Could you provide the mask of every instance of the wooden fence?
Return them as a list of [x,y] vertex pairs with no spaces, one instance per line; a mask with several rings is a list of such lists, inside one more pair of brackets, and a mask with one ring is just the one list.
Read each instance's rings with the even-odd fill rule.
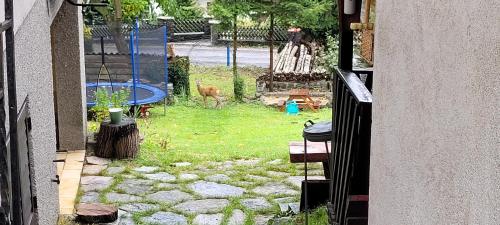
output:
[[[269,39],[269,28],[251,27],[247,28],[238,28],[238,38],[237,36],[238,41],[247,42],[267,42]],[[274,40],[278,42],[283,42],[288,40],[288,32],[286,28],[278,27],[274,29]],[[228,42],[233,40],[233,31],[224,31],[219,33],[218,34],[218,41],[224,41]]]
[[189,20],[173,20],[174,28],[173,26],[174,33],[203,33],[209,35],[210,33],[210,26],[207,19],[191,19]]
[[[232,31],[230,30],[218,31],[218,26],[211,26],[208,19],[192,19],[190,20],[167,20],[166,23],[169,27],[169,41],[195,40],[212,38],[212,43],[224,42],[228,42],[232,41]],[[243,27],[238,29],[238,41],[243,42],[264,43],[269,40],[269,28],[253,27]],[[139,36],[146,34],[146,38],[152,38],[151,35],[162,39],[163,37],[162,33],[164,24],[153,24],[141,23],[139,26]],[[101,37],[103,37],[108,40],[112,39],[112,35],[108,26],[106,25],[88,25],[91,30],[93,38],[97,40]],[[282,27],[276,27],[274,30],[274,40],[277,42],[284,42],[288,40],[288,32],[286,28]],[[122,24],[122,33],[126,40],[129,38],[130,33],[134,28],[134,26],[129,24]],[[154,31],[158,33],[158,35],[153,35]]]

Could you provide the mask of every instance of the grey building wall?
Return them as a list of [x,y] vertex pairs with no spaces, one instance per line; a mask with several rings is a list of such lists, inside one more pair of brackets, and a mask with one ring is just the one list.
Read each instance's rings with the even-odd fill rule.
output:
[[[50,180],[55,178],[56,172],[55,158],[56,150],[56,131],[54,97],[54,79],[60,80],[62,84],[68,85],[66,92],[62,91],[68,96],[72,96],[72,104],[63,109],[59,115],[67,115],[70,110],[74,110],[72,120],[65,118],[63,124],[71,129],[63,129],[66,135],[80,145],[85,136],[76,135],[84,135],[85,119],[85,98],[82,97],[85,91],[85,87],[78,79],[84,75],[83,62],[83,50],[79,50],[83,44],[82,29],[81,8],[73,7],[61,6],[63,0],[35,0],[30,10],[22,9],[20,13],[29,12],[25,15],[17,16],[15,40],[17,89],[17,99],[19,108],[25,99],[29,98],[29,108],[32,119],[32,128],[31,137],[34,190],[37,197],[39,224],[56,225],[59,211],[58,192],[58,185]],[[51,39],[51,26],[54,22],[56,27],[66,26],[65,29],[57,29],[59,33],[55,35],[56,39]],[[62,14],[75,16],[67,21],[56,18]],[[56,48],[53,56],[52,47],[55,43],[66,49]],[[59,15],[57,11],[64,11]],[[67,81],[73,79],[73,83]]]
[[370,198],[369,221],[370,225],[455,224],[500,224],[500,37],[500,0],[433,1],[429,0],[402,1],[397,0],[378,0],[376,14],[374,93],[370,182]]
[[52,23],[51,30],[53,59],[55,100],[57,120],[59,150],[84,150],[86,143],[86,102],[84,52],[79,50],[83,48],[83,19],[80,8],[64,3]]
[[55,159],[56,145],[56,139],[54,115],[52,75],[51,46],[50,31],[50,18],[47,12],[46,0],[37,0],[15,34],[16,70],[18,99],[18,106],[20,107],[25,98],[29,97],[29,108],[32,119],[32,123],[33,129],[31,134],[33,151],[32,160],[33,160],[35,192],[37,197],[38,205],[39,224],[45,224],[50,225],[56,223],[58,214],[58,185],[50,180],[55,178],[56,172],[56,168],[55,163],[51,162]]

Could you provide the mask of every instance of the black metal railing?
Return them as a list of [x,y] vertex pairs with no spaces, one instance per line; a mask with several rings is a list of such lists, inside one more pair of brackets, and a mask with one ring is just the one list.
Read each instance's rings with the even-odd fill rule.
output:
[[[336,99],[334,109],[334,124],[336,131],[333,138],[334,143],[331,155],[332,164],[330,169],[331,173],[330,195],[330,199],[328,208],[329,212],[330,223],[335,225],[356,224],[366,224],[368,211],[369,164],[370,148],[372,97],[370,90],[372,85],[373,77],[373,72],[366,70],[359,70],[354,72],[336,69]],[[364,76],[363,80],[359,78]]]

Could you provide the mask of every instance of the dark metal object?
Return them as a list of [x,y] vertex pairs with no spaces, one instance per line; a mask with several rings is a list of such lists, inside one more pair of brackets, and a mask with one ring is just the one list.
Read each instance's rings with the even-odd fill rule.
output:
[[347,70],[352,70],[353,48],[353,32],[350,28],[350,24],[360,22],[360,14],[362,1],[356,1],[356,13],[352,15],[345,15],[343,12],[344,4],[344,0],[337,0],[337,4],[339,23],[339,60],[338,65],[340,69]]
[[59,175],[56,175],[55,179],[51,179],[51,182],[54,182],[58,184],[59,186],[60,182],[60,178]]
[[[335,108],[336,116],[334,116],[335,121],[334,125],[337,129],[333,139],[335,140],[331,154],[332,163],[330,164],[331,168],[330,202],[329,213],[333,224],[344,225],[355,216],[359,222],[361,217],[367,222],[367,206],[365,211],[361,210],[355,210],[356,202],[360,205],[368,205],[369,167],[371,124],[372,95],[365,85],[354,72],[336,69],[336,99]],[[355,196],[366,196],[366,198],[360,198]]]
[[303,203],[304,201],[303,207],[305,214],[305,224],[308,225],[309,204],[308,193],[308,183],[307,154],[307,141],[316,142],[325,142],[326,152],[329,153],[328,143],[331,139],[333,132],[332,122],[325,122],[315,123],[310,120],[304,124],[305,127],[303,131],[304,145],[304,155],[307,157],[304,157],[304,167],[305,179],[303,183]]
[[[308,190],[307,194],[308,196],[308,200],[307,204],[309,209],[315,209],[324,205],[327,203],[329,195],[329,186],[330,180],[328,179],[326,180],[309,180],[308,183]],[[304,212],[305,201],[305,197],[306,193],[305,192],[301,192],[300,210]],[[302,189],[303,191],[305,186],[305,181],[302,181],[301,185]]]
[[28,112],[27,99],[25,99],[18,114],[17,120],[18,142],[18,148],[17,150],[19,158],[18,165],[19,169],[19,173],[20,185],[19,187],[21,195],[21,204],[22,208],[18,211],[21,211],[22,219],[23,224],[31,224],[36,223],[35,203],[33,201],[34,199],[32,183],[32,177],[31,156],[32,158],[29,136],[30,138],[30,124],[31,119]]
[[[4,94],[5,87],[4,82],[4,66],[3,62],[4,56],[4,52],[0,50],[0,94],[1,92],[0,101],[0,201],[0,224],[10,224],[10,213],[11,209],[10,200],[10,174],[9,172],[10,158],[7,146],[7,140],[5,124],[6,122],[5,101]],[[1,26],[0,41],[3,45],[3,33],[7,28],[11,26],[11,22],[2,22],[0,26]]]
[[[17,124],[17,100],[15,67],[14,28],[13,30],[14,24],[11,22],[9,27],[5,30],[6,46],[6,61],[8,97],[9,113],[9,127],[10,149],[10,174],[11,176],[12,224],[22,224],[22,200],[19,161],[18,143]],[[13,21],[14,17],[13,0],[5,0],[5,20],[8,21]]]
[[110,4],[106,1],[105,3],[76,3],[71,0],[67,0],[65,1],[74,6],[91,7],[106,7]]
[[369,91],[372,92],[373,82],[373,69],[371,68],[363,68],[361,69],[354,69],[353,71],[364,84]]
[[[99,87],[99,83],[101,79],[102,73],[105,72],[108,77],[108,81],[111,85],[110,84],[111,89],[111,93],[114,93],[113,81],[112,80],[110,72],[107,67],[105,63],[104,41],[104,38],[100,36],[101,57],[101,65],[97,79],[97,84],[95,88],[95,93],[97,93]],[[135,94],[135,89],[134,92]]]
[[[274,70],[274,52],[273,54],[274,46],[274,12],[271,12],[270,17],[270,29],[269,34],[270,52],[269,71],[270,75],[269,86],[269,92],[273,92],[273,88]],[[273,0],[273,8],[274,6],[275,2]]]
[[368,190],[371,120],[372,97],[370,92],[372,88],[373,78],[372,70],[358,70],[352,73],[353,45],[353,32],[350,28],[350,23],[360,22],[361,1],[356,2],[356,13],[352,15],[345,15],[343,11],[344,5],[344,0],[337,0],[339,20],[339,63],[335,75],[336,89],[333,94],[335,101],[332,115],[336,132],[332,138],[332,151],[330,157],[330,167],[331,175],[329,204],[327,205],[330,223],[336,225],[357,224],[368,224]]

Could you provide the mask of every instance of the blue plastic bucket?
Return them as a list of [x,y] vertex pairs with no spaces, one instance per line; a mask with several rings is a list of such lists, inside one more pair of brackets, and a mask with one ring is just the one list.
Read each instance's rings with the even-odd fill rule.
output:
[[286,113],[289,115],[298,115],[299,111],[299,108],[297,102],[294,100],[290,100],[292,101],[287,101],[286,104]]

